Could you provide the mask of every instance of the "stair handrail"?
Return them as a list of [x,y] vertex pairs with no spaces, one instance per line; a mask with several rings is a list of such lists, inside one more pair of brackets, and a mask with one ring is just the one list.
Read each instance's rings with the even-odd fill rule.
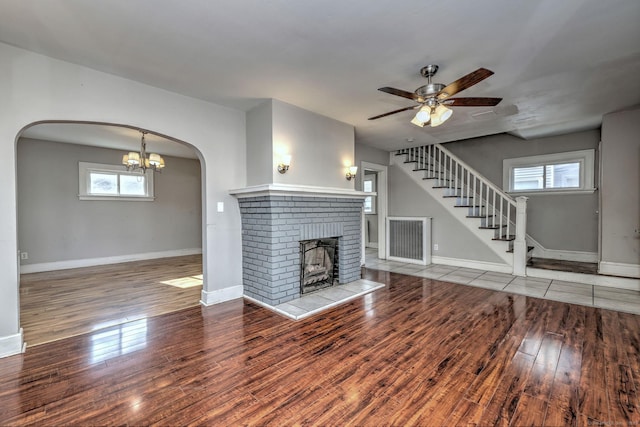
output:
[[481,181],[495,192],[505,199],[514,207],[516,207],[516,200],[508,194],[494,184],[486,178],[480,173],[469,165],[464,161],[440,144],[433,144],[440,150],[453,159],[460,165],[466,169],[473,174]]
[[[438,174],[442,173],[444,168],[445,178],[447,173],[447,156],[449,160],[449,167],[455,162],[454,180],[449,179],[449,185],[458,185],[454,181],[459,179],[462,190],[462,198],[464,198],[465,173],[466,174],[467,198],[471,189],[469,179],[473,178],[473,194],[475,199],[476,191],[476,180],[480,181],[480,199],[482,199],[483,186],[487,187],[487,206],[493,205],[494,214],[496,210],[496,194],[500,203],[498,229],[498,233],[500,237],[503,224],[503,203],[506,203],[506,239],[510,240],[510,227],[513,220],[515,231],[513,247],[514,260],[513,265],[513,275],[526,276],[526,259],[527,255],[526,232],[526,220],[527,198],[522,196],[515,199],[490,181],[464,161],[440,144],[426,144],[426,145],[397,150],[397,154],[407,154],[410,160],[418,162],[418,168],[425,165],[425,155],[435,161],[432,172],[435,172],[437,163]],[[488,199],[490,189],[493,195],[491,203]],[[511,208],[515,209],[515,216],[511,218]],[[487,223],[490,211],[486,208]],[[462,173],[458,176],[457,171],[460,166]],[[448,176],[452,177],[451,169]],[[429,160],[429,167],[433,164]],[[492,226],[496,226],[495,220]],[[475,200],[473,205],[475,208]]]

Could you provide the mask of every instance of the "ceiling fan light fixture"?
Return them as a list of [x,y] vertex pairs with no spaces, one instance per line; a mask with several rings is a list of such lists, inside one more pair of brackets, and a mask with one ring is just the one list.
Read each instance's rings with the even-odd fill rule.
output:
[[420,127],[424,127],[427,123],[428,122],[423,122],[419,120],[418,119],[416,115],[411,121],[411,123],[415,125]]
[[432,115],[431,126],[436,127],[440,125],[450,118],[452,114],[452,110],[448,108],[441,104],[439,104],[435,109]]
[[429,122],[430,120],[431,112],[431,108],[425,105],[419,110],[415,117],[415,119],[425,124]]

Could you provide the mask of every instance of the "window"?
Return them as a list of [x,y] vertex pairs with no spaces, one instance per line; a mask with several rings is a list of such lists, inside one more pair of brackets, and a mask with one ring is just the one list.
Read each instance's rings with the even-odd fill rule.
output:
[[[363,181],[363,191],[368,193],[372,193],[376,191],[376,174],[369,174],[365,172],[365,175]],[[364,214],[376,214],[376,197],[373,195],[369,196],[366,196],[364,200]]]
[[79,162],[79,196],[80,200],[114,200],[137,201],[154,201],[153,171],[149,170],[143,174],[139,171],[135,172],[128,172],[124,166],[108,165],[92,163]]
[[594,192],[594,150],[582,150],[571,152],[507,159],[503,161],[503,187],[509,192],[550,192],[565,193],[572,192]]

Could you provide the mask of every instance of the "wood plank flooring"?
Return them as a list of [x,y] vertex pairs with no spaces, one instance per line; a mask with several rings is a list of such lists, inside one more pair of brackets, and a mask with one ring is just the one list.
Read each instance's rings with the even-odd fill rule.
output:
[[385,288],[297,323],[241,299],[209,307],[195,307],[33,347],[26,354],[0,359],[0,425],[147,425],[428,425],[548,425],[640,425],[638,390],[640,379],[640,316],[391,273],[364,269],[364,278],[388,284]]
[[202,255],[193,255],[91,267],[20,275],[20,294],[21,324],[28,347],[59,339],[86,333],[109,326],[179,310],[199,304],[202,287]]
[[598,274],[598,264],[596,263],[573,261],[549,259],[545,258],[538,258],[532,257],[528,264],[531,267],[550,270],[578,273],[589,274]]

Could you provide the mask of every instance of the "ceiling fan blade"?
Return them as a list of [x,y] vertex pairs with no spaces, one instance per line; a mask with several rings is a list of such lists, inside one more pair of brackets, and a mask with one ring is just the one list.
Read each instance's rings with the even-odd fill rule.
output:
[[387,116],[395,114],[401,112],[413,109],[420,107],[420,105],[415,105],[417,106],[413,106],[407,107],[393,111],[382,114],[375,116],[369,118],[368,120],[373,120]]
[[439,99],[443,99],[451,96],[476,84],[489,77],[495,73],[485,68],[479,68],[479,69],[462,77],[446,86],[439,92],[438,97]]
[[446,106],[461,107],[466,107],[489,106],[494,106],[501,102],[502,98],[482,97],[467,97],[463,98],[448,98],[441,102]]
[[388,87],[384,87],[377,89],[383,92],[403,97],[409,99],[415,100],[418,101],[418,95],[414,94],[416,93],[406,91],[399,89]]

